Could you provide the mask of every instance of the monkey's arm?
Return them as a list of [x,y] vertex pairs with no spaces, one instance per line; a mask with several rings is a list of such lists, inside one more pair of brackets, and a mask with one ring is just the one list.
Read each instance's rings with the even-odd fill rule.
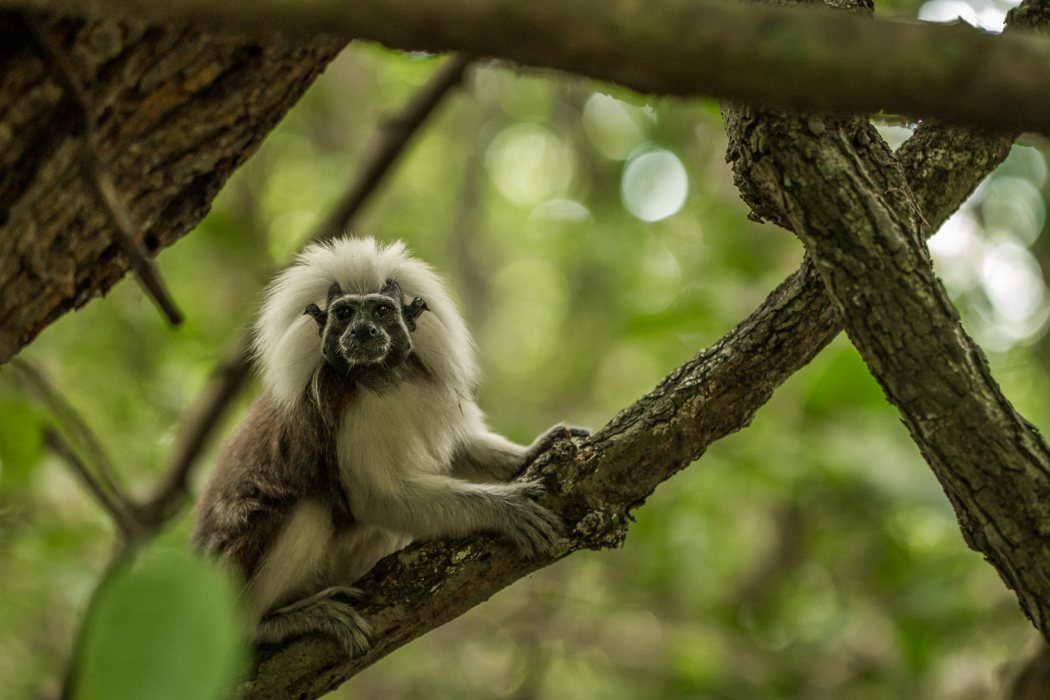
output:
[[538,437],[528,446],[519,445],[498,434],[486,430],[477,433],[458,445],[452,459],[452,472],[456,477],[473,481],[511,481],[558,439],[573,437],[586,437],[590,435],[590,430],[558,423]]
[[481,531],[489,531],[512,539],[520,550],[529,557],[551,548],[561,524],[559,518],[534,500],[544,492],[539,482],[473,483],[453,477],[424,472],[393,480],[371,478],[366,474],[361,476],[372,483],[358,483],[359,488],[351,495],[351,508],[360,521],[410,535],[416,539],[431,539],[463,536]]

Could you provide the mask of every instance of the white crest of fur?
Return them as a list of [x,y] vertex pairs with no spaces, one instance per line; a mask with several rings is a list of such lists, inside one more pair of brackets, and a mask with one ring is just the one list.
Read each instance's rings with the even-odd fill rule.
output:
[[462,396],[471,396],[477,375],[472,340],[461,317],[438,275],[426,264],[410,256],[401,240],[384,246],[372,238],[344,238],[310,246],[269,285],[254,332],[254,351],[261,371],[263,383],[280,406],[291,409],[302,398],[312,376],[322,363],[321,342],[316,322],[303,312],[311,302],[325,309],[328,289],[337,282],[344,292],[361,294],[379,292],[388,279],[396,280],[407,300],[420,295],[430,308],[416,320],[417,328],[411,335],[415,353],[442,386]]

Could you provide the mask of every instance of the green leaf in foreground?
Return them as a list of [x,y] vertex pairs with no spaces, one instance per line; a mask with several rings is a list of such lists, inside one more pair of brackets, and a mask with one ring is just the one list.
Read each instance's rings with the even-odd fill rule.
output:
[[100,591],[87,622],[80,659],[76,698],[83,700],[167,699],[178,700],[212,699],[227,696],[240,674],[246,657],[234,586],[218,568],[178,548],[154,546],[138,556],[133,564],[118,571]]

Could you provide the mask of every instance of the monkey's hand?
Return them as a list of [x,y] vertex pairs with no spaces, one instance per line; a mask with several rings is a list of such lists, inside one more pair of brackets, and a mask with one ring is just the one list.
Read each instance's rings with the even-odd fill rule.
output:
[[289,638],[312,634],[321,634],[333,637],[341,644],[348,656],[354,657],[365,653],[370,647],[371,628],[353,606],[353,602],[360,594],[359,590],[346,586],[337,586],[324,589],[318,593],[274,611],[261,620],[255,632],[256,644],[278,644]]
[[512,539],[520,552],[529,559],[551,551],[562,527],[561,518],[535,500],[545,492],[545,488],[540,481],[511,482],[505,485],[509,492],[507,502],[509,506],[507,518],[500,528],[502,534]]
[[536,438],[531,445],[527,448],[517,473],[522,473],[542,454],[551,448],[557,440],[576,438],[585,438],[591,436],[591,431],[586,428],[558,423]]

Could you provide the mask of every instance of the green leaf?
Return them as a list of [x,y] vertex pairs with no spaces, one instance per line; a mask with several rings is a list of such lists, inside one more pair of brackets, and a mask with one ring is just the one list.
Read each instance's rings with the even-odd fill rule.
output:
[[221,570],[181,549],[155,546],[140,555],[132,565],[121,570],[103,587],[89,615],[84,635],[76,698],[83,700],[167,699],[176,700],[221,698],[227,696],[241,674],[246,656],[235,586]]

